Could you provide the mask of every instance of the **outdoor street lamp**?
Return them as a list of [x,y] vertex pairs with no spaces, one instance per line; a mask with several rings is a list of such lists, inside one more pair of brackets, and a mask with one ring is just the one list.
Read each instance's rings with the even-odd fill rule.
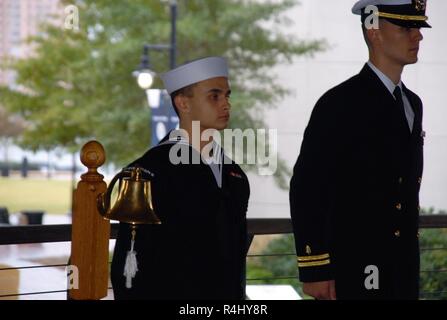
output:
[[153,82],[154,75],[153,74],[150,70],[145,70],[139,73],[137,81],[139,86],[143,89],[148,89],[152,86]]
[[143,54],[140,66],[138,71],[134,72],[137,77],[137,82],[140,87],[144,90],[148,89],[152,86],[155,74],[150,68],[149,59],[148,53],[149,47],[145,45],[143,50]]
[[160,89],[150,89],[146,90],[147,97],[149,106],[152,108],[158,108],[160,104],[161,97],[160,96]]
[[153,77],[154,79],[153,73],[149,70],[145,70],[139,73],[137,81],[139,86],[143,89],[148,89],[152,86],[153,82]]
[[171,104],[171,99],[165,90],[155,89],[151,89],[156,73],[151,70],[149,55],[149,50],[155,50],[160,51],[165,50],[169,50],[170,64],[170,69],[176,68],[176,31],[177,9],[177,0],[169,0],[171,23],[171,31],[170,44],[145,44],[143,50],[140,66],[133,74],[137,77],[137,82],[140,88],[146,92],[148,103],[151,109],[151,126],[152,130],[151,141],[151,145],[156,145],[166,134],[170,130],[178,128],[179,120]]
[[137,78],[137,82],[140,87],[144,90],[148,90],[152,86],[155,74],[150,68],[149,57],[149,50],[170,50],[170,68],[173,69],[176,67],[176,31],[177,9],[177,0],[172,0],[168,3],[170,4],[171,28],[171,40],[170,45],[161,44],[157,44],[153,45],[149,44],[144,45],[143,54],[140,65],[137,71],[134,71],[134,74]]

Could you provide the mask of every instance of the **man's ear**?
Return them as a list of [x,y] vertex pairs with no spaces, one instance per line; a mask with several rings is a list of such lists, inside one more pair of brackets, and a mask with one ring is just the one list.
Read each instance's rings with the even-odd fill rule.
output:
[[181,113],[189,113],[190,111],[190,109],[188,101],[188,97],[182,94],[178,94],[174,99],[175,104],[180,114]]
[[367,36],[369,40],[369,42],[375,46],[380,42],[381,38],[381,32],[382,24],[383,23],[379,22],[379,28],[377,29],[372,28],[367,30]]

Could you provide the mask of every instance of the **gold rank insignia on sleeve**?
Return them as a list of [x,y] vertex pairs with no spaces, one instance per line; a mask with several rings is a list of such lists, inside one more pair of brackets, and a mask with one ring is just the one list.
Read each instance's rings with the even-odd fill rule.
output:
[[297,259],[298,263],[298,267],[304,267],[321,266],[325,265],[330,264],[330,257],[328,253],[321,254],[317,255],[311,255],[311,249],[309,245],[306,245],[305,250],[307,256],[298,256]]
[[309,245],[306,245],[306,246],[305,250],[307,255],[310,255],[311,253],[311,249]]

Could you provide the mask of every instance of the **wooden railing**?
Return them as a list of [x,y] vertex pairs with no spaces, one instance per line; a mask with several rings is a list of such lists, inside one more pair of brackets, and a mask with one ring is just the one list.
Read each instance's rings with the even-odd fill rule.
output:
[[[0,245],[26,244],[37,243],[66,242],[71,241],[72,230],[72,225],[67,224],[61,225],[6,226],[0,227]],[[292,225],[290,219],[248,219],[248,231],[250,242],[256,236],[261,235],[292,234]],[[420,228],[447,228],[447,215],[427,215],[420,217]],[[27,292],[25,293],[17,292],[6,295],[9,297],[13,296],[47,294],[50,292]],[[118,223],[111,223],[110,239],[115,239],[118,231]],[[0,272],[8,270],[18,270],[32,268],[34,266],[20,267],[16,267],[12,266],[7,268],[0,268]],[[277,254],[273,252],[266,255],[276,255],[280,256],[289,255],[294,255],[294,252]],[[66,267],[65,263],[56,265],[36,266],[37,267]],[[275,279],[291,279],[295,275],[285,275],[281,277]],[[62,289],[54,292],[65,292],[67,289]],[[424,248],[424,250],[430,250],[430,248]],[[5,298],[0,295],[0,299]]]
[[[0,245],[14,244],[35,243],[60,242],[71,241],[71,224],[61,224],[59,225],[38,225],[16,226],[8,226],[0,227]],[[252,218],[248,220],[248,233],[250,236],[261,235],[284,234],[292,233],[292,227],[291,220],[287,218],[272,218],[270,219]],[[420,217],[420,228],[447,228],[447,215],[425,215]],[[110,238],[115,240],[118,230],[118,223],[111,223],[111,229]]]

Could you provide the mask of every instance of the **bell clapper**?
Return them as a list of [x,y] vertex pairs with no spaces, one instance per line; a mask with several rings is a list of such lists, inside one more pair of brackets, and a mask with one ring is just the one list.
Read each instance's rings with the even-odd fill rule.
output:
[[131,227],[131,236],[132,234],[131,242],[131,246],[130,251],[127,252],[126,260],[123,274],[126,278],[126,288],[132,288],[132,278],[134,278],[138,270],[138,266],[136,256],[136,251],[134,250],[134,246],[136,234],[136,224],[132,224]]
[[132,236],[131,241],[135,242],[133,241],[135,241],[136,231],[136,225],[134,224],[132,224],[132,233],[131,231]]

